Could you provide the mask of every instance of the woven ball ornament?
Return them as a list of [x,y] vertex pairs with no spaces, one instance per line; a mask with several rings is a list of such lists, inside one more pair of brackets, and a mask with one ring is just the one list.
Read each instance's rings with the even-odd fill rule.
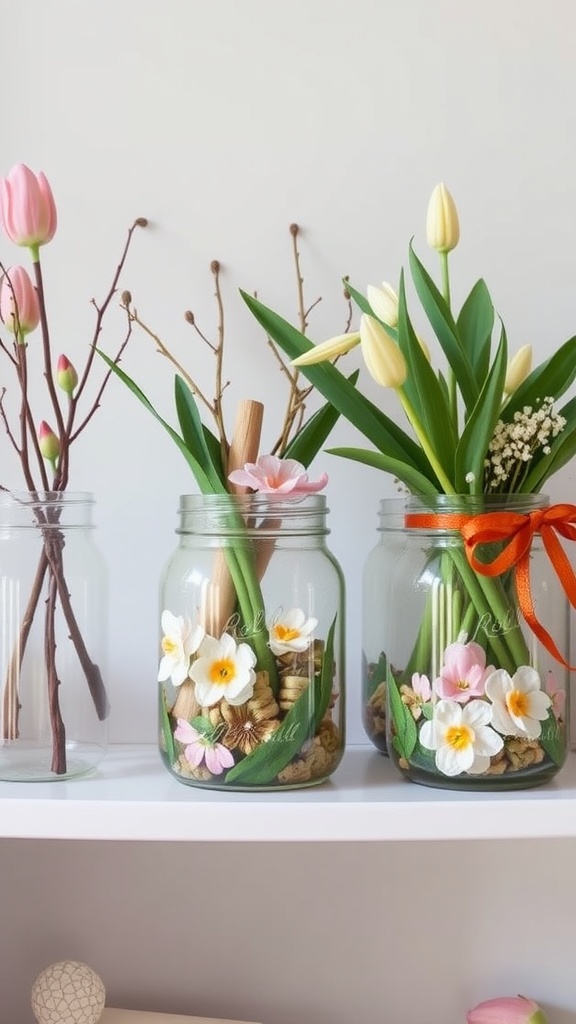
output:
[[105,987],[100,977],[89,967],[82,963],[71,961],[60,961],[46,968],[37,978],[33,985],[31,999],[32,1008],[38,1024],[97,1024],[101,1016],[105,1003]]

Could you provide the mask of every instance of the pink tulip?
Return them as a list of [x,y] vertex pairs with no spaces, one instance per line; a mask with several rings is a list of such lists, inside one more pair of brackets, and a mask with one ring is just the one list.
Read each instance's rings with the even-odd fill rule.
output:
[[60,442],[57,436],[46,422],[42,421],[39,426],[38,437],[40,451],[43,457],[51,463],[55,463],[60,453]]
[[68,360],[66,356],[62,354],[58,359],[56,377],[58,385],[66,394],[71,395],[76,387],[78,382],[78,375],[76,370],[72,363]]
[[37,292],[26,270],[22,267],[17,266],[9,269],[2,279],[0,286],[0,316],[8,331],[19,336],[32,332],[38,325],[40,318],[40,312]]
[[547,1024],[547,1017],[535,1001],[521,996],[496,998],[481,1003],[466,1013],[467,1024]]
[[300,496],[318,491],[325,487],[328,480],[327,474],[323,474],[318,481],[309,481],[305,468],[302,464],[293,459],[281,459],[272,455],[259,456],[257,463],[246,463],[244,469],[231,471],[228,478],[234,484],[244,486],[261,493],[268,493],[281,494],[292,496]]
[[0,223],[9,239],[16,244],[35,248],[50,241],[54,235],[57,224],[57,216],[55,202],[49,183],[42,172],[37,175],[24,164],[17,164],[12,168],[7,178],[0,178]]

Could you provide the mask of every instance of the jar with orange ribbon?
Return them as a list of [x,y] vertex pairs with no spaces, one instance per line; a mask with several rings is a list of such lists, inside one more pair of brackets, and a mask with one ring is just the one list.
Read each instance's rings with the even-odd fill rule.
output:
[[366,562],[363,587],[364,725],[377,749],[388,751],[395,766],[409,781],[440,788],[475,790],[521,789],[540,785],[553,778],[564,764],[569,747],[569,609],[576,604],[576,580],[566,552],[566,542],[576,540],[576,505],[552,504],[540,494],[507,494],[495,496],[436,495],[383,500],[380,511],[380,540]]

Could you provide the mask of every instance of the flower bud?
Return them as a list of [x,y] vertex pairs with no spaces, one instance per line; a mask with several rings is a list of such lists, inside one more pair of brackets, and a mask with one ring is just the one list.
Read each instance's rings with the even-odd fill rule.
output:
[[496,998],[480,1003],[466,1014],[467,1024],[547,1024],[547,1019],[545,1014],[535,1002],[522,996]]
[[42,421],[39,426],[38,437],[40,451],[43,457],[51,463],[55,463],[60,453],[60,441],[56,435],[45,421]]
[[294,366],[303,366],[310,365],[329,360],[334,358],[349,351],[360,343],[360,333],[354,332],[337,336],[315,346],[302,355],[291,361]]
[[375,381],[384,387],[398,388],[404,383],[407,373],[407,366],[403,355],[397,344],[390,337],[379,322],[368,314],[363,314],[360,323],[360,334],[362,351],[367,368]]
[[0,316],[8,331],[20,337],[33,331],[38,325],[40,318],[39,302],[36,290],[26,270],[22,267],[17,266],[9,269],[2,279],[0,287]]
[[398,322],[398,297],[391,285],[383,281],[380,287],[369,285],[367,287],[367,297],[371,308],[376,317],[385,324],[391,327],[395,327]]
[[56,379],[59,386],[66,394],[71,395],[76,387],[78,382],[78,375],[76,370],[72,363],[71,363],[64,354],[59,356],[57,366]]
[[520,385],[530,373],[532,365],[532,346],[528,344],[520,348],[509,362],[507,369],[504,386],[504,393],[508,395],[512,394]]
[[12,168],[7,178],[0,178],[0,223],[9,239],[17,245],[37,247],[50,241],[54,235],[57,224],[56,206],[50,186],[42,171],[37,175],[24,164],[17,164]]
[[455,248],[459,240],[459,221],[456,206],[450,193],[442,182],[435,187],[429,202],[427,216],[427,240],[430,247],[441,253],[448,252]]

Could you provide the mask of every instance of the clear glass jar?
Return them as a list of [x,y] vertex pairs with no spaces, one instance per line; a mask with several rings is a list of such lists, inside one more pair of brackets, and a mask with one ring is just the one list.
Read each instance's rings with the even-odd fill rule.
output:
[[[474,790],[501,790],[533,787],[551,779],[563,765],[569,748],[569,671],[567,665],[569,646],[569,604],[555,567],[545,550],[536,520],[549,503],[545,496],[528,494],[497,497],[446,496],[383,500],[380,512],[380,541],[367,560],[364,579],[364,692],[365,724],[373,722],[375,701],[385,690],[386,749],[398,770],[409,780],[434,787]],[[500,575],[491,575],[490,563],[502,553],[518,528],[536,526],[523,569],[512,563]],[[532,602],[537,630],[528,624]],[[377,734],[370,737],[379,745],[381,722]],[[478,560],[473,566],[466,550]],[[482,533],[490,525],[490,537]]]
[[107,745],[109,704],[105,681],[105,659],[107,652],[107,573],[104,561],[93,540],[93,497],[89,493],[0,491],[0,780],[41,781],[68,778],[88,772],[100,762]]
[[326,545],[326,505],[324,496],[288,497],[258,495],[183,495],[180,500],[179,545],[165,567],[161,583],[160,731],[160,750],[166,766],[180,782],[199,787],[233,790],[281,790],[309,786],[326,781],[340,762],[344,748],[344,584],[340,567]]

